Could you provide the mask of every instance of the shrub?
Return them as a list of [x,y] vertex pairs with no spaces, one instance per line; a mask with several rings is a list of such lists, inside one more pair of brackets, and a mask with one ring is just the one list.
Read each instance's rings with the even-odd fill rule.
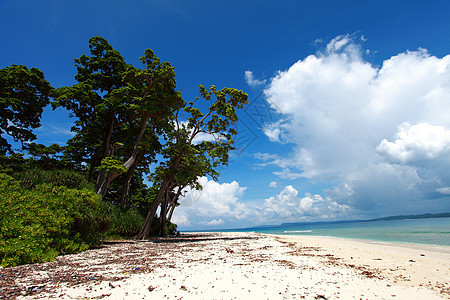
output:
[[177,230],[177,225],[173,223],[169,222],[167,228],[167,233],[168,235],[172,235],[176,234]]
[[109,203],[112,219],[112,223],[108,231],[108,235],[122,237],[131,237],[135,236],[139,232],[142,227],[144,223],[145,219],[139,212],[136,208],[130,208],[125,210]]
[[41,184],[47,183],[53,186],[64,186],[70,188],[81,189],[85,189],[83,188],[94,190],[93,185],[89,183],[84,175],[80,173],[70,170],[59,169],[51,170],[43,170],[38,168],[34,168],[19,172],[13,175],[20,183],[21,187],[28,189],[32,189]]
[[38,184],[34,190],[24,189],[8,175],[0,173],[0,227],[0,261],[2,266],[13,266],[21,264],[40,262],[52,260],[60,253],[75,253],[100,244],[102,236],[98,229],[101,221],[101,206],[99,196],[86,189],[80,190],[70,189],[64,186],[54,186],[50,184]]

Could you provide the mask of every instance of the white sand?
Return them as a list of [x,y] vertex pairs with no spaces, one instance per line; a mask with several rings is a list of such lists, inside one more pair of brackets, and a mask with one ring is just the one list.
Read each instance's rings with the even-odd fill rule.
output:
[[[63,257],[66,263],[90,266],[89,275],[94,279],[77,284],[52,281],[46,285],[47,289],[21,298],[100,299],[443,299],[449,299],[449,276],[450,248],[419,246],[407,247],[390,244],[379,244],[330,238],[303,236],[273,236],[250,233],[209,233],[205,234],[188,234],[168,244],[156,241],[109,245],[105,248]],[[28,277],[49,276],[48,272],[36,271]],[[52,272],[63,272],[61,264]],[[120,261],[107,256],[121,256]],[[134,258],[130,261],[126,260],[127,255]],[[24,291],[29,283],[24,282]],[[103,280],[95,279],[104,276]]]
[[326,252],[342,259],[341,263],[362,266],[377,270],[382,276],[387,278],[396,285],[413,287],[422,286],[438,291],[443,290],[450,294],[450,247],[427,245],[392,243],[352,240],[327,237],[305,236],[284,236],[280,239],[290,242],[294,242],[299,246],[312,246],[319,247]]

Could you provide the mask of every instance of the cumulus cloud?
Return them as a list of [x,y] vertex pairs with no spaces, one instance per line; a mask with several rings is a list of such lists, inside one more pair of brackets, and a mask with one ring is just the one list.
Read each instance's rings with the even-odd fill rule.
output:
[[[292,144],[292,152],[285,158],[273,156],[269,153],[259,156],[265,165],[277,165],[280,169],[276,174],[285,179],[303,177],[318,180],[323,177],[334,178],[337,182],[335,187],[326,192],[341,204],[348,204],[357,209],[379,208],[394,213],[402,212],[401,207],[413,210],[419,208],[442,211],[450,208],[449,201],[442,198],[444,193],[438,192],[450,178],[450,162],[448,153],[450,136],[450,55],[440,58],[431,55],[424,49],[397,54],[386,60],[378,68],[364,59],[364,51],[354,35],[343,35],[332,40],[323,51],[300,60],[286,70],[278,72],[265,89],[265,94],[269,103],[282,116],[280,121],[264,125],[266,135],[274,142],[280,142],[282,132]],[[391,203],[400,203],[395,210],[389,208]]]
[[266,80],[259,80],[254,78],[253,73],[252,71],[245,71],[245,75],[244,73],[245,79],[246,81],[249,86],[253,87],[260,86],[265,84]]
[[[246,187],[240,187],[236,181],[221,184],[205,177],[199,177],[199,183],[203,185],[203,190],[189,190],[184,197],[179,200],[181,204],[174,212],[173,221],[183,229],[196,228],[224,228],[248,227],[252,225],[271,224],[278,224],[286,222],[309,221],[319,219],[341,219],[349,215],[352,210],[347,204],[341,204],[329,197],[324,197],[318,194],[306,193],[302,195],[291,185],[285,186],[282,191],[271,197],[253,202],[242,202]],[[280,187],[280,183],[273,181],[269,186],[275,188]]]
[[405,122],[399,126],[395,142],[390,142],[385,139],[378,145],[377,150],[395,160],[402,162],[407,162],[416,159],[434,159],[441,155],[448,155],[450,148],[450,130],[446,130],[443,126],[434,126],[427,123],[420,123],[415,125]]
[[225,223],[225,221],[232,222],[243,219],[250,215],[250,210],[240,199],[243,195],[246,188],[240,187],[238,182],[234,181],[230,183],[223,183],[221,184],[206,177],[199,177],[198,182],[203,186],[203,190],[193,190],[187,189],[185,196],[180,198],[180,206],[174,211],[174,220],[182,219],[184,227],[196,226],[200,225],[217,226]]
[[298,191],[292,186],[288,184],[280,193],[275,196],[270,197],[265,200],[262,214],[267,221],[274,222],[282,220],[283,222],[296,221],[303,221],[321,218],[319,219],[330,218],[341,218],[347,215],[350,210],[350,206],[340,204],[328,197],[324,198],[320,195],[307,193],[302,197],[299,197]]
[[191,226],[191,224],[189,220],[188,215],[184,212],[175,210],[176,212],[173,216],[171,221],[181,227],[187,227]]

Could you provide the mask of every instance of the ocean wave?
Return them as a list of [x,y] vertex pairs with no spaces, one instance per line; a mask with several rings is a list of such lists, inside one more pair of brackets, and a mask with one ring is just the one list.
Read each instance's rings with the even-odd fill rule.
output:
[[284,231],[284,233],[308,233],[313,231],[311,230],[302,230],[298,231]]

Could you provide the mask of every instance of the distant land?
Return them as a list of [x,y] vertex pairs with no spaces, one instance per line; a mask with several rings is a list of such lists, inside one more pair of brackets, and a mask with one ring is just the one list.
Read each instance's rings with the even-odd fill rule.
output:
[[450,213],[439,213],[435,214],[425,213],[427,214],[409,215],[402,215],[383,217],[374,219],[362,220],[355,220],[333,221],[311,222],[303,222],[287,223],[283,223],[279,226],[307,225],[305,224],[322,224],[345,223],[365,222],[382,221],[400,220],[409,219],[415,219],[438,218],[448,218],[450,217]]
[[331,221],[327,221],[307,222],[303,222],[283,223],[279,225],[266,225],[256,226],[245,228],[245,230],[254,229],[270,228],[274,228],[292,226],[306,225],[329,224],[352,223],[364,222],[385,221],[397,220],[412,219],[440,218],[450,218],[450,213],[439,213],[435,214],[425,213],[427,214],[409,215],[402,215],[383,217],[374,219],[358,220],[353,220]]
[[[429,213],[414,215],[402,215],[383,217],[374,219],[356,220],[327,221],[307,222],[303,222],[283,223],[279,225],[264,225],[248,227],[244,228],[226,229],[222,229],[208,230],[209,232],[232,231],[250,230],[257,229],[261,229],[276,228],[292,226],[316,225],[321,224],[330,224],[353,223],[364,222],[387,221],[395,220],[416,219],[439,218],[450,218],[450,212],[448,213],[441,213],[433,214]],[[205,230],[186,230],[186,232],[200,232]]]

